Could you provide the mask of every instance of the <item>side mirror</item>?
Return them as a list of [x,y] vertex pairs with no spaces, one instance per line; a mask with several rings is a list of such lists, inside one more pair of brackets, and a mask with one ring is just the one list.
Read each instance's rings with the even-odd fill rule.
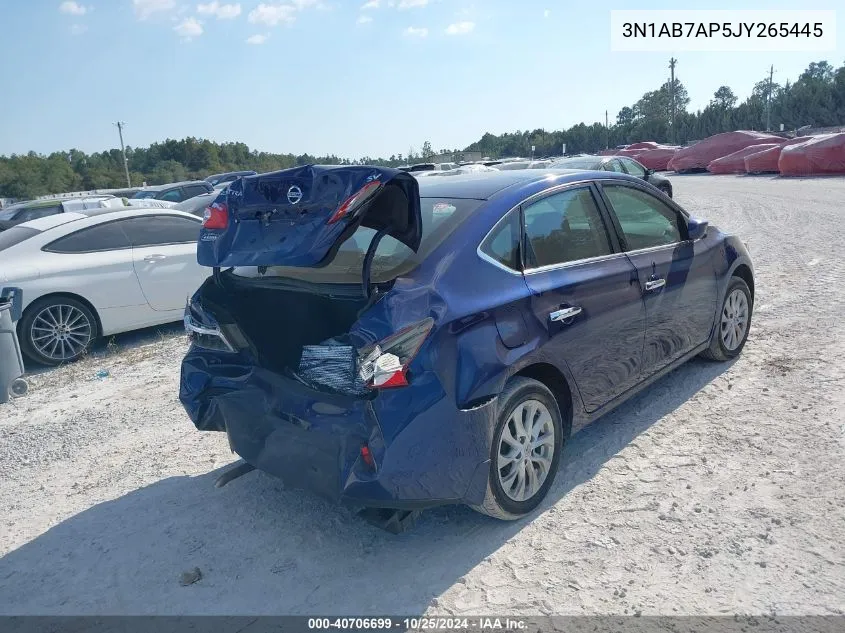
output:
[[647,178],[655,172],[649,168],[645,168],[645,171],[644,178]]
[[710,223],[706,220],[690,217],[687,222],[688,232],[688,238],[693,241],[703,238],[706,235],[709,224]]

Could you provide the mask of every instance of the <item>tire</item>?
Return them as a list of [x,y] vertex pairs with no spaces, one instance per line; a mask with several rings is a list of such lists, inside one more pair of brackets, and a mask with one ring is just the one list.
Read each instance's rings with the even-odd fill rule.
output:
[[[18,326],[18,331],[22,353],[30,360],[41,365],[54,366],[78,360],[88,352],[91,344],[99,335],[98,323],[95,315],[88,306],[76,299],[63,296],[55,296],[36,300],[26,310]],[[54,348],[50,339],[44,339],[52,335],[57,340]]]
[[[745,281],[738,277],[732,277],[730,281],[719,311],[717,324],[712,335],[709,348],[700,355],[709,360],[724,362],[737,357],[741,352],[747,340],[750,328],[753,309],[753,301],[750,290]],[[735,318],[741,318],[743,311],[745,315],[745,323],[744,328],[739,335],[735,335],[733,339],[725,332],[736,322]],[[740,297],[740,293],[744,298],[744,304]]]
[[[536,380],[519,377],[509,381],[498,399],[498,412],[490,453],[490,467],[485,498],[481,505],[471,507],[476,511],[501,520],[516,520],[531,512],[542,502],[553,482],[558,468],[563,444],[563,426],[560,411],[554,396],[546,386]],[[543,406],[537,408],[539,415],[533,416],[538,426],[537,435],[540,439],[547,438],[549,433],[553,431],[553,438],[537,445],[529,454],[538,461],[530,460],[530,468],[535,478],[542,474],[543,467],[539,460],[547,461],[544,479],[529,486],[531,479],[525,466],[519,469],[521,451],[501,439],[506,432],[513,441],[514,435],[521,435],[511,418],[524,405],[523,411],[529,412],[538,404]],[[517,455],[509,467],[499,468],[500,453],[502,448]],[[529,491],[523,491],[524,499],[514,492],[521,475]],[[531,429],[524,429],[526,436],[531,437]],[[512,478],[508,477],[515,470],[521,471]],[[532,494],[528,494],[531,488],[536,488]],[[500,455],[507,460],[509,455]],[[546,412],[550,419],[544,419]]]

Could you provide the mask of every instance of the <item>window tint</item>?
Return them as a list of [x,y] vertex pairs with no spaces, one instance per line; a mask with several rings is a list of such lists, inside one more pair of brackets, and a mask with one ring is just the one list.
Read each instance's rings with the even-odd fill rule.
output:
[[182,202],[183,198],[181,189],[177,188],[169,191],[159,196],[158,199],[166,201],[177,202]]
[[191,198],[209,192],[209,188],[201,185],[191,185],[184,188],[185,192],[186,198]]
[[14,226],[4,231],[0,232],[0,252],[23,241],[39,233],[41,231],[27,227]]
[[62,210],[60,205],[56,205],[56,206],[33,208],[23,210],[15,219],[17,221],[21,223],[36,219],[53,215],[61,212]]
[[629,251],[633,250],[671,244],[681,241],[683,232],[678,214],[670,207],[652,195],[635,188],[616,185],[604,185],[604,190],[612,206],[620,225]]
[[645,170],[640,164],[633,160],[628,158],[620,159],[624,166],[628,174],[641,178],[645,176]]
[[490,234],[481,245],[481,251],[486,255],[504,266],[513,270],[520,270],[519,251],[519,213],[511,212]]
[[531,265],[538,267],[580,260],[610,254],[612,251],[604,224],[589,188],[581,187],[549,196],[525,208],[524,212],[526,236],[533,252]]
[[181,217],[154,215],[131,218],[125,221],[124,228],[133,246],[139,247],[197,242],[201,226],[201,221]]
[[58,239],[44,247],[45,251],[61,253],[81,253],[121,249],[130,247],[129,241],[121,227],[126,221],[116,221],[102,224],[80,230]]
[[603,170],[607,171],[622,173],[626,173],[625,172],[619,160],[620,159],[613,159],[603,164]]

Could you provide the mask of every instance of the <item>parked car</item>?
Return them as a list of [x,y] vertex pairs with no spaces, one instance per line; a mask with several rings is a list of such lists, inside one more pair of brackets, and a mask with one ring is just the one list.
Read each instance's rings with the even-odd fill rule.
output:
[[20,224],[0,234],[0,292],[4,286],[20,287],[23,291],[24,311],[17,327],[22,350],[28,359],[44,365],[54,365],[79,359],[97,337],[177,321],[182,318],[186,298],[196,290],[210,271],[196,264],[196,244],[202,221],[194,215],[168,209],[133,209],[127,210],[98,209],[81,213],[65,213]]
[[578,169],[607,171],[628,174],[641,179],[656,187],[671,198],[673,194],[672,184],[668,178],[647,168],[637,161],[629,157],[621,156],[580,155],[559,159],[550,164],[548,168],[557,169]]
[[216,189],[211,193],[205,193],[194,197],[177,204],[173,208],[176,210],[181,211],[202,217],[206,208],[212,204],[216,198],[220,195],[220,191]]
[[101,201],[114,198],[108,195],[81,198],[77,197],[27,201],[14,204],[7,207],[0,212],[0,232],[13,226],[39,218],[72,211],[77,211],[100,206]]
[[204,193],[209,193],[213,191],[213,186],[209,183],[205,181],[184,181],[186,182],[172,183],[163,185],[151,186],[142,189],[133,196],[134,199],[154,199],[178,203]]
[[749,333],[755,286],[751,260],[743,242],[697,218],[636,177],[610,172],[524,170],[419,179],[395,170],[370,167],[305,167],[242,179],[211,208],[200,235],[198,262],[221,268],[195,292],[184,316],[192,344],[182,363],[180,399],[198,430],[227,432],[231,448],[249,464],[281,478],[285,483],[354,505],[407,510],[458,502],[500,519],[515,519],[535,509],[552,485],[567,437],[697,354],[723,362],[740,354]]
[[511,161],[498,164],[495,167],[499,170],[507,171],[507,170],[530,169],[545,169],[550,167],[552,161],[540,160],[527,160],[523,161]]
[[205,178],[205,181],[214,186],[224,183],[232,182],[238,178],[245,176],[256,175],[258,172],[251,170],[246,170],[244,171],[237,171],[211,175]]

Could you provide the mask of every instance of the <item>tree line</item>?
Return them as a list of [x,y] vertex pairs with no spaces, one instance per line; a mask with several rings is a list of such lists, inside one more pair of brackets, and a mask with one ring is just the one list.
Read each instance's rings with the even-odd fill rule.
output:
[[[566,130],[550,131],[540,129],[494,135],[489,133],[463,150],[441,149],[438,153],[477,151],[494,158],[505,156],[530,156],[534,145],[534,156],[559,155],[564,143],[568,153],[590,152],[643,140],[682,144],[701,139],[717,133],[739,129],[765,130],[768,118],[773,129],[795,130],[804,126],[819,127],[845,125],[845,64],[836,69],[826,61],[812,62],[796,81],[778,84],[765,77],[755,84],[749,97],[740,103],[730,87],[721,85],[705,109],[688,112],[689,96],[680,78],[648,92],[633,104],[622,108],[611,125],[580,123]],[[365,156],[352,160],[333,155],[327,156],[280,154],[251,150],[245,143],[221,143],[189,137],[181,140],[168,139],[145,148],[127,147],[126,152],[132,185],[159,184],[205,177],[218,172],[253,169],[260,173],[309,164],[369,164],[393,166],[430,159],[436,153],[427,140],[418,152],[413,146],[406,154],[395,154],[385,158]],[[22,155],[0,156],[0,197],[27,199],[50,193],[125,187],[126,181],[121,151],[116,149],[88,154],[73,149],[44,155],[32,152]]]

